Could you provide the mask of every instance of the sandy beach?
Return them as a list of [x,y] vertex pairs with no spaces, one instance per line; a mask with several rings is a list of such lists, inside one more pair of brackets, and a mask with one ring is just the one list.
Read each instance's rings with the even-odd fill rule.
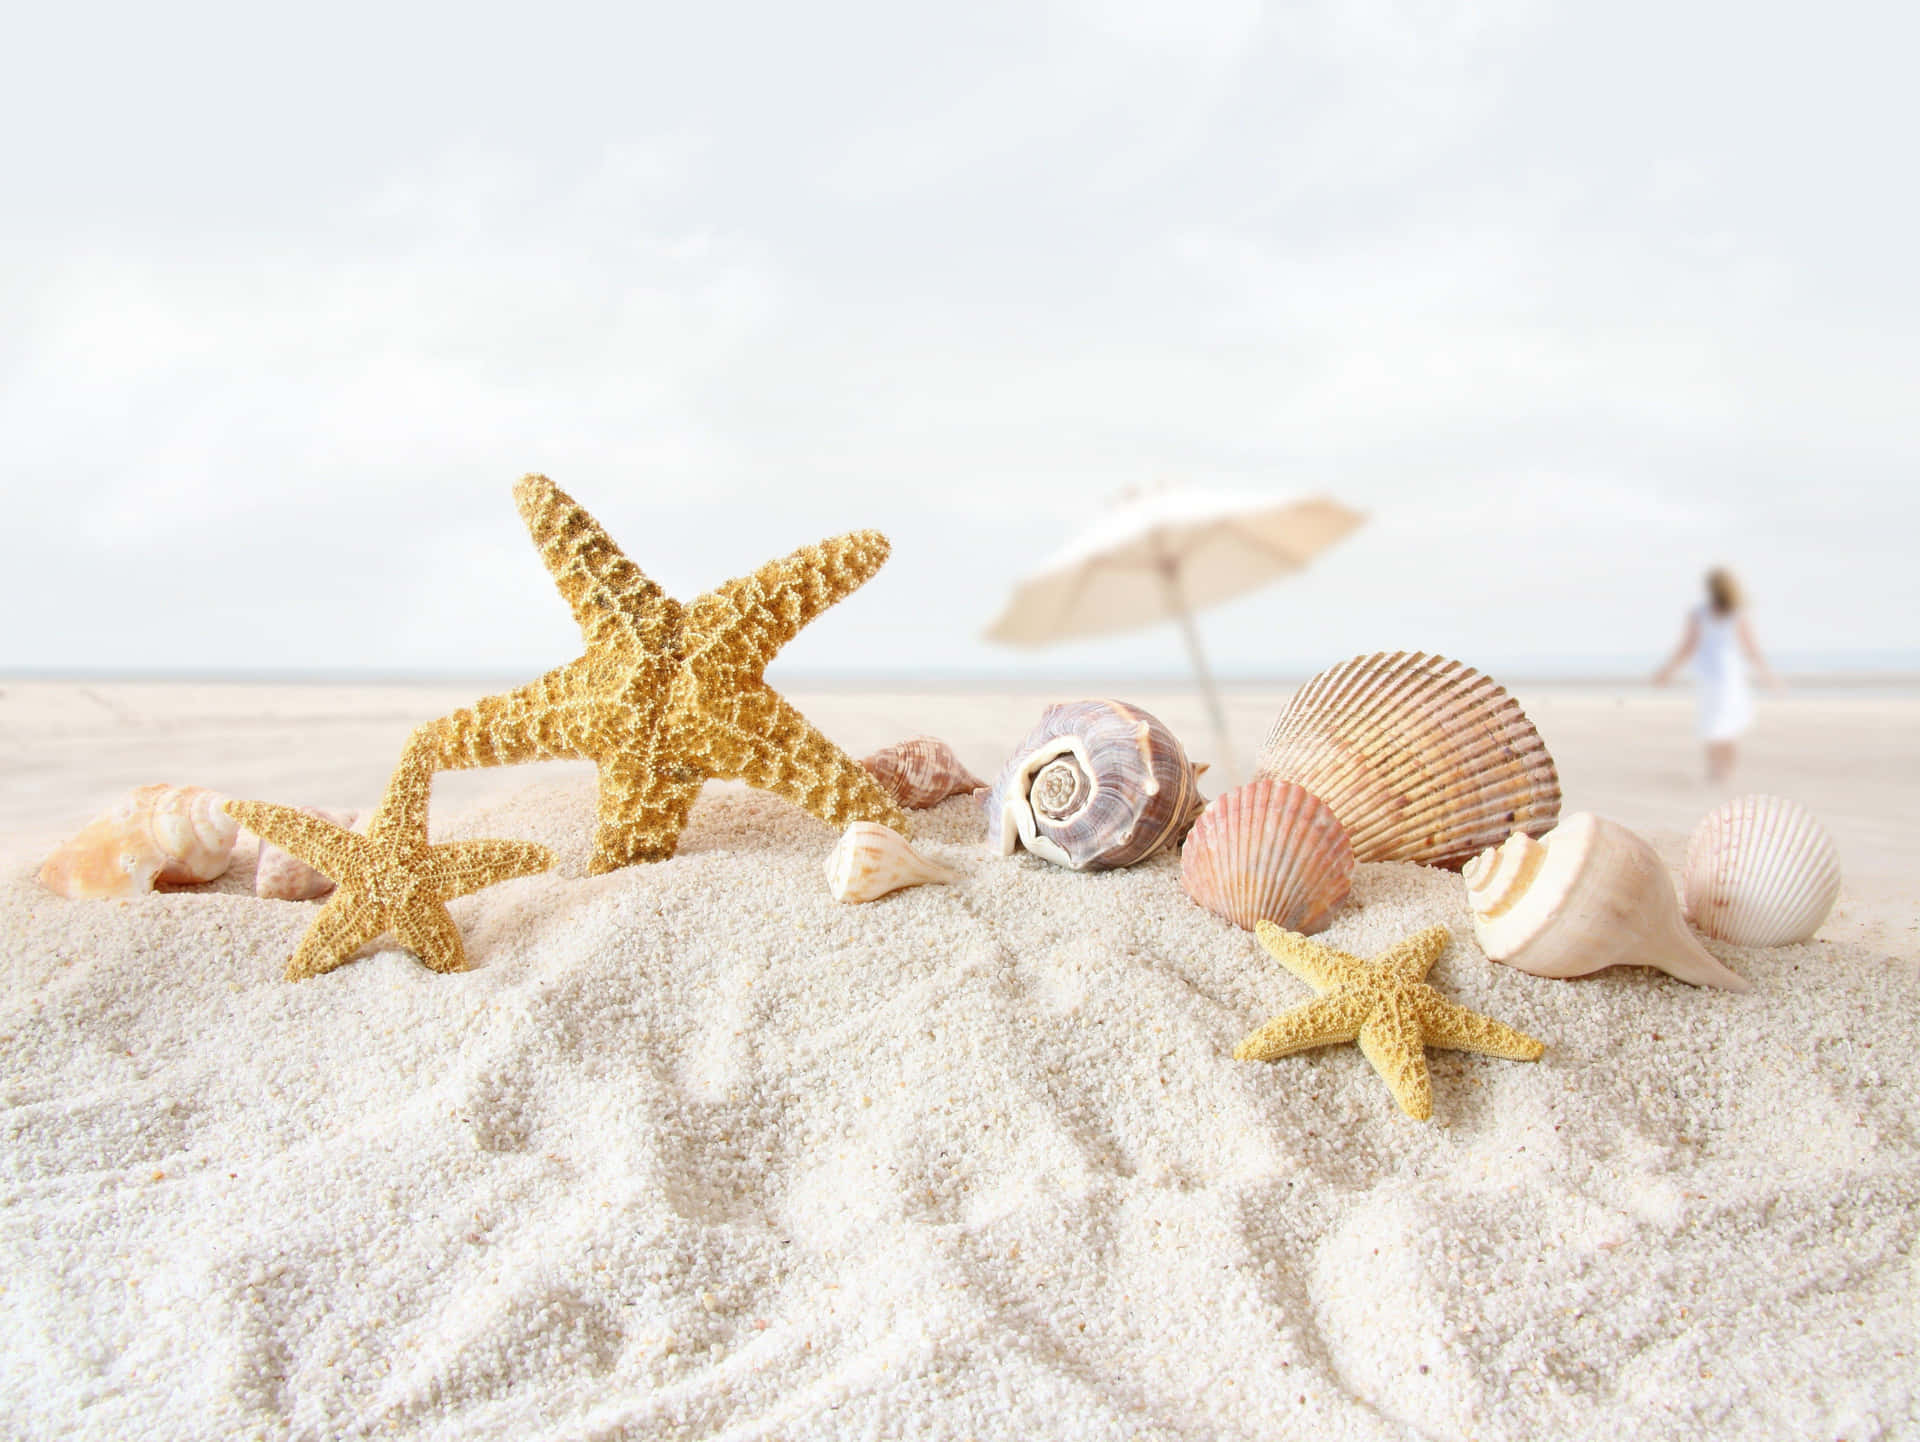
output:
[[[1558,761],[1567,806],[1625,821],[1676,865],[1692,823],[1727,794],[1769,790],[1807,804],[1835,833],[1846,879],[1838,907],[1812,943],[1763,951],[1709,943],[1756,991],[1704,991],[1640,968],[1560,983],[1490,964],[1475,945],[1459,877],[1404,865],[1366,865],[1324,941],[1364,957],[1436,922],[1454,934],[1431,979],[1446,993],[1547,1043],[1538,1064],[1433,1052],[1434,1121],[1410,1122],[1354,1047],[1236,1064],[1234,1042],[1310,993],[1243,933],[1186,900],[1173,853],[1100,877],[988,854],[964,799],[915,816],[915,843],[963,880],[842,907],[819,878],[834,832],[767,794],[710,784],[673,861],[588,878],[593,771],[565,763],[439,777],[435,834],[543,841],[560,866],[452,903],[475,969],[438,977],[389,944],[313,982],[280,980],[313,905],[254,899],[251,837],[222,881],[121,903],[68,902],[33,882],[43,852],[133,785],[165,779],[283,803],[364,806],[375,798],[408,731],[484,688],[0,681],[0,1037],[6,1093],[0,1183],[0,1405],[21,1437],[814,1438],[1892,1438],[1920,1436],[1920,1104],[1910,1054],[1920,1019],[1920,691],[1797,689],[1766,699],[1731,791],[1704,783],[1686,690],[1514,685]],[[1054,693],[1037,689],[806,687],[788,696],[852,754],[922,731],[944,736],[989,777]],[[1123,691],[1211,759],[1200,700],[1184,690],[1134,685]],[[1286,691],[1236,688],[1228,706],[1243,769]]]

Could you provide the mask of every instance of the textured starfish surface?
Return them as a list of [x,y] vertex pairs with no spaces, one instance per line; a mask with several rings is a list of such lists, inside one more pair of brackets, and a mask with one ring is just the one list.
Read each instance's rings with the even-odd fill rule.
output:
[[1357,1042],[1407,1115],[1423,1121],[1431,1116],[1432,1096],[1424,1049],[1435,1046],[1524,1061],[1538,1060],[1544,1050],[1542,1043],[1501,1022],[1475,1013],[1442,996],[1423,980],[1450,940],[1446,926],[1431,927],[1391,947],[1371,963],[1322,945],[1263,920],[1255,928],[1259,941],[1280,963],[1315,989],[1318,999],[1279,1015],[1243,1040],[1234,1051],[1235,1060],[1271,1060],[1316,1046]]
[[559,758],[592,760],[598,767],[598,821],[591,871],[670,858],[703,782],[736,778],[781,796],[838,829],[862,819],[905,830],[905,816],[865,770],[812,726],[762,678],[767,663],[810,621],[872,577],[889,555],[889,542],[876,531],[856,532],[797,550],[684,605],[668,596],[627,559],[595,520],[544,476],[528,475],[514,487],[519,511],[585,638],[585,654],[518,690],[488,698],[423,727],[441,768],[483,767]]
[[301,980],[347,964],[364,943],[388,931],[428,967],[441,973],[467,969],[465,947],[444,902],[508,879],[545,871],[555,863],[552,851],[532,843],[495,839],[429,844],[428,813],[433,768],[431,751],[415,732],[364,835],[348,831],[304,810],[258,802],[228,801],[225,809],[241,825],[303,860],[338,884],[332,897],[308,929],[286,969],[287,980]]

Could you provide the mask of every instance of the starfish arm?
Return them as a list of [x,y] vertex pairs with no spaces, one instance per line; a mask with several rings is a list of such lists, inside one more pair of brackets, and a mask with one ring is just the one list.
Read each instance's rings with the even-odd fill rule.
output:
[[703,760],[714,776],[737,779],[785,798],[826,823],[841,829],[857,819],[876,822],[906,833],[905,815],[867,770],[816,729],[797,709],[763,683],[724,698],[724,709],[702,710],[697,733]]
[[1420,1026],[1398,1006],[1389,1005],[1376,1009],[1359,1032],[1359,1048],[1385,1082],[1406,1115],[1419,1120],[1430,1119],[1432,1108],[1431,1084]]
[[1379,957],[1375,964],[1377,968],[1390,974],[1395,981],[1418,982],[1423,980],[1451,940],[1451,931],[1444,925],[1435,925],[1397,943]]
[[1360,1034],[1375,1001],[1365,993],[1343,991],[1317,999],[1275,1017],[1240,1042],[1232,1054],[1236,1061],[1268,1061],[1314,1047],[1351,1042]]
[[529,474],[515,485],[514,495],[523,520],[561,594],[570,607],[590,648],[626,637],[636,637],[644,650],[663,651],[680,619],[681,608],[629,560],[595,519],[543,475]]
[[1545,1052],[1543,1043],[1504,1023],[1474,1012],[1434,993],[1427,1002],[1422,1019],[1422,1028],[1430,1045],[1520,1061],[1535,1061]]
[[367,853],[367,839],[295,808],[250,801],[229,801],[225,803],[226,813],[245,829],[301,859],[337,883],[364,860]]
[[354,887],[343,885],[321,911],[303,936],[285,971],[286,980],[296,981],[320,975],[346,964],[361,946],[381,933],[384,928],[381,910],[371,899]]
[[429,853],[423,878],[432,892],[443,900],[466,895],[497,883],[550,870],[556,858],[548,848],[533,843],[496,839],[485,839],[435,845]]
[[461,972],[469,969],[466,952],[458,930],[444,904],[422,899],[394,917],[391,929],[397,940],[431,970],[441,973]]
[[397,838],[424,847],[427,841],[433,767],[433,739],[423,726],[411,734],[391,775],[381,801],[367,827],[368,840],[377,848],[387,847]]
[[519,764],[542,759],[589,759],[597,712],[593,657],[582,656],[513,691],[487,697],[418,728],[413,736],[425,743],[438,769],[463,769]]
[[890,543],[881,532],[865,529],[804,547],[702,595],[686,609],[690,664],[701,670],[742,668],[756,680],[776,653],[818,615],[854,591],[879,570],[890,554]]
[[1264,948],[1288,970],[1323,994],[1345,987],[1364,985],[1372,974],[1372,968],[1359,959],[1313,941],[1303,935],[1284,929],[1267,919],[1256,924],[1256,936]]
[[708,773],[698,766],[659,759],[654,754],[628,751],[603,760],[599,766],[598,822],[589,870],[597,876],[631,864],[664,861],[674,855],[679,838]]

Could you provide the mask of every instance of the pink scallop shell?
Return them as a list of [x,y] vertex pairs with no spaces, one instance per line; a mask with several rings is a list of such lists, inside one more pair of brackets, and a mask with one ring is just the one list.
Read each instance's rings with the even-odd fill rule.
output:
[[1311,933],[1323,930],[1349,893],[1356,860],[1346,831],[1328,805],[1299,785],[1264,777],[1216,797],[1196,822],[1182,852],[1182,886],[1194,901],[1246,930],[1265,919],[1294,932]]

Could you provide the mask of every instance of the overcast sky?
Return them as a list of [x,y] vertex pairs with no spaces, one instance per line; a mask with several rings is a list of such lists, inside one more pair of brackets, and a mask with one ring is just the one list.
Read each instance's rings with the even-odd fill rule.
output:
[[1920,206],[1913,187],[1919,12],[1912,5],[1431,0],[813,3],[510,7],[33,6],[11,17],[0,109],[0,594],[9,606],[0,669],[531,674],[576,654],[577,636],[516,518],[511,482],[541,469],[598,514],[637,564],[684,597],[823,534],[874,525],[895,540],[891,564],[788,649],[781,668],[799,672],[1157,672],[1182,664],[1173,630],[1031,654],[978,639],[1008,590],[1124,487],[1163,478],[1342,498],[1372,519],[1306,574],[1203,617],[1205,639],[1228,675],[1300,674],[1363,649],[1426,647],[1496,669],[1651,668],[1672,641],[1706,564],[1726,561],[1748,580],[1761,639],[1779,655],[1920,664]]

